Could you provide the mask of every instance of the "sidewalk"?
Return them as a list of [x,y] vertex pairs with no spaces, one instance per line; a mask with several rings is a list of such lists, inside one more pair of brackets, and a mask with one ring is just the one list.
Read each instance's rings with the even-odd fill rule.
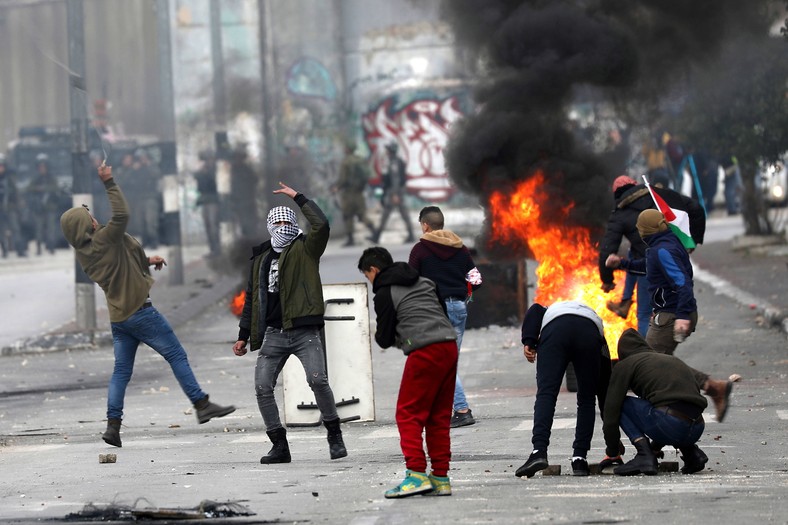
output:
[[788,335],[788,243],[776,243],[778,239],[765,237],[737,236],[731,240],[704,244],[691,255],[696,279],[710,286],[716,293],[728,297],[743,307],[753,311],[757,314],[757,323],[767,326],[775,326]]
[[[170,285],[168,271],[154,272],[153,276],[155,280],[150,296],[155,306],[175,328],[198,316],[207,308],[220,301],[225,301],[232,297],[243,283],[243,276],[214,271],[203,256],[208,251],[206,246],[191,246],[182,248],[184,283],[180,285]],[[101,290],[96,287],[96,331],[81,330],[76,325],[75,320],[57,327],[42,335],[21,340],[10,346],[2,349],[2,355],[42,352],[99,347],[112,347],[112,341],[108,313],[104,296]],[[161,255],[166,259],[170,259],[168,246],[149,252]]]

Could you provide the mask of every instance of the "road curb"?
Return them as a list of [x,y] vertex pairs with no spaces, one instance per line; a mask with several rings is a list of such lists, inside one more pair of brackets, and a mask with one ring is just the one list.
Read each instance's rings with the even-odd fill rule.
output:
[[735,286],[726,280],[719,277],[701,268],[694,266],[693,270],[695,278],[711,287],[717,293],[730,298],[742,305],[753,310],[764,319],[767,325],[776,327],[788,336],[788,318],[782,310],[767,302]]
[[[0,349],[0,357],[4,356],[43,353],[69,350],[92,349],[100,347],[111,347],[113,343],[111,331],[104,330],[60,332],[56,330],[47,334],[21,340]],[[173,328],[177,328],[199,315],[212,305],[222,300],[229,299],[232,294],[236,293],[240,280],[236,277],[222,276],[212,283],[203,280],[204,285],[200,292],[183,302],[169,304],[165,301],[158,301],[156,307],[164,316]]]

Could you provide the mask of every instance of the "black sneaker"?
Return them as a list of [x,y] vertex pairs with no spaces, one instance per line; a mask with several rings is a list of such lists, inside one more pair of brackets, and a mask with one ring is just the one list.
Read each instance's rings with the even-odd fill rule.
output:
[[515,474],[518,477],[526,476],[528,478],[533,477],[537,471],[546,469],[549,466],[546,451],[533,451],[526,462],[522,466],[518,468]]
[[573,474],[573,476],[589,476],[590,472],[588,464],[586,459],[579,457],[572,459],[571,463]]
[[469,408],[468,411],[464,413],[457,412],[455,411],[452,416],[450,423],[450,427],[453,428],[467,426],[475,424],[475,420],[473,417],[472,412]]

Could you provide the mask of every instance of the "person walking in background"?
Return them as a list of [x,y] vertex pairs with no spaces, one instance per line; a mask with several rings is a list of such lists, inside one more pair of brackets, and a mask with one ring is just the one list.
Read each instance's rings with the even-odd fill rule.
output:
[[368,183],[369,177],[365,159],[355,155],[356,144],[349,140],[345,143],[345,156],[340,167],[338,180],[332,191],[339,193],[340,203],[347,239],[343,246],[355,246],[354,236],[355,220],[356,218],[370,230],[371,235],[375,236],[376,231],[373,222],[366,216],[366,203],[364,191]]
[[[603,238],[599,244],[599,272],[603,291],[610,292],[615,288],[614,273],[606,264],[609,255],[617,253],[623,239],[627,239],[630,245],[629,258],[633,260],[644,259],[647,246],[638,232],[636,225],[639,214],[644,210],[656,208],[654,201],[645,185],[638,185],[635,180],[626,175],[621,175],[614,180],[612,188],[615,201],[615,206],[609,217]],[[672,208],[686,211],[689,217],[690,232],[696,244],[702,244],[704,240],[706,221],[705,213],[697,201],[670,189],[652,186],[652,190],[659,194]],[[637,306],[637,329],[645,337],[648,331],[652,310],[651,305],[647,297],[648,282],[645,275],[627,272],[627,279],[636,279],[638,297]],[[625,319],[632,304],[632,289],[626,286],[620,302],[608,301],[608,308]]]
[[194,406],[199,424],[225,416],[235,411],[235,406],[220,406],[210,401],[208,395],[200,387],[189,364],[187,354],[170,325],[152,304],[149,293],[154,281],[150,274],[150,265],[159,271],[167,262],[159,256],[147,256],[139,242],[126,232],[129,219],[129,206],[121,190],[112,177],[112,167],[102,165],[98,170],[98,175],[104,184],[113,215],[106,226],[101,226],[85,206],[72,208],[61,215],[60,224],[64,237],[75,250],[77,261],[90,279],[97,283],[105,293],[113,337],[115,362],[108,393],[107,428],[102,437],[105,442],[116,447],[122,447],[120,433],[126,388],[132,376],[135,357],[139,344],[144,343],[165,358],[184,392]]
[[415,241],[405,200],[405,191],[407,179],[405,162],[398,155],[398,148],[395,142],[386,146],[388,161],[387,169],[383,176],[383,194],[382,199],[383,210],[380,224],[369,240],[374,243],[378,243],[394,207],[398,209],[406,228],[408,234],[405,243],[410,243]]
[[737,158],[732,155],[723,155],[720,163],[725,173],[724,184],[724,194],[727,213],[729,216],[739,214],[741,210],[741,195],[743,188],[740,169]]
[[19,213],[20,196],[14,178],[13,172],[7,167],[5,154],[0,154],[0,249],[4,259],[11,250],[16,250],[19,257],[26,257],[26,243],[21,231],[18,211]]
[[[451,496],[451,485],[448,473],[451,454],[450,437],[450,420],[456,373],[458,352],[456,342],[457,334],[447,317],[436,291],[435,283],[419,275],[417,271],[404,262],[394,262],[389,252],[383,247],[373,247],[365,250],[359,259],[358,268],[372,285],[374,307],[377,318],[375,340],[382,349],[394,346],[402,349],[407,358],[400,386],[395,415],[406,466],[406,476],[399,485],[385,492],[384,498],[398,498],[427,493],[442,496]],[[433,471],[427,476],[427,454]],[[426,455],[424,449],[424,441],[427,447]]]
[[708,151],[702,148],[698,148],[692,155],[698,179],[698,186],[693,186],[693,197],[703,201],[704,208],[707,214],[711,213],[714,208],[714,200],[716,195],[719,178],[719,164],[715,156]]
[[250,164],[245,144],[240,144],[232,151],[230,170],[231,182],[232,210],[242,238],[249,239],[259,236],[261,232],[259,214],[256,203],[258,179],[256,173]]
[[[653,314],[645,340],[653,350],[672,356],[676,347],[694,332],[698,320],[697,306],[694,294],[693,271],[688,252],[674,233],[669,229],[663,213],[654,209],[646,209],[638,215],[636,226],[640,236],[648,245],[645,258],[632,260],[620,257],[616,254],[609,254],[605,265],[610,268],[622,268],[647,277],[649,295]],[[697,384],[715,403],[717,421],[721,422],[726,414],[733,385],[732,381],[714,380],[706,373],[694,369]]]
[[214,152],[206,150],[199,153],[199,158],[202,167],[194,174],[197,184],[198,194],[197,205],[202,207],[202,215],[209,246],[210,256],[215,257],[221,254],[219,223],[220,214],[219,201],[216,178],[216,160]]
[[[676,357],[655,352],[637,331],[628,328],[621,336],[618,343],[618,361],[611,374],[603,415],[603,429],[606,447],[606,456],[599,466],[619,464],[614,470],[615,474],[625,476],[641,474],[654,475],[658,472],[657,456],[654,451],[666,446],[674,446],[680,450],[684,464],[680,472],[690,474],[703,470],[709,458],[696,444],[706,428],[702,413],[707,406],[707,400],[700,394],[692,369]],[[635,448],[637,454],[623,466],[620,454],[620,426]],[[631,390],[636,396],[626,395]]]
[[[419,221],[423,235],[411,250],[408,263],[412,267],[422,276],[432,280],[436,285],[439,298],[444,303],[448,317],[457,334],[457,343],[458,353],[461,348],[467,317],[467,303],[470,299],[473,291],[482,285],[482,277],[474,263],[469,250],[464,245],[461,238],[451,231],[444,229],[444,215],[438,206],[429,206],[422,209],[419,215]],[[475,424],[475,420],[469,407],[459,373],[457,373],[454,392],[453,413],[450,426],[454,428]]]
[[556,302],[548,307],[535,303],[530,306],[522,322],[521,339],[525,358],[531,363],[536,362],[537,391],[534,406],[534,417],[532,441],[533,449],[527,461],[514,472],[517,477],[532,477],[539,471],[548,467],[548,449],[558,393],[568,364],[573,363],[577,378],[577,420],[571,463],[574,476],[589,476],[587,457],[593,435],[595,416],[595,398],[599,397],[600,412],[604,404],[611,367],[609,351],[604,336],[603,321],[594,310],[582,303],[574,301]]
[[320,259],[326,248],[330,233],[328,220],[316,203],[288,186],[280,182],[280,188],[272,192],[292,198],[310,223],[310,229],[306,234],[300,229],[294,211],[287,207],[279,206],[270,209],[267,218],[267,227],[272,238],[254,247],[237,341],[232,348],[236,356],[247,354],[247,344],[251,342],[251,351],[260,350],[256,360],[255,389],[259,409],[265,424],[267,433],[273,445],[269,453],[260,459],[261,464],[291,463],[291,456],[285,430],[281,422],[274,394],[277,379],[288,358],[293,354],[299,359],[306,373],[306,379],[313,392],[326,429],[331,460],[347,456],[334,397],[328,378],[321,336],[325,311],[319,267]]

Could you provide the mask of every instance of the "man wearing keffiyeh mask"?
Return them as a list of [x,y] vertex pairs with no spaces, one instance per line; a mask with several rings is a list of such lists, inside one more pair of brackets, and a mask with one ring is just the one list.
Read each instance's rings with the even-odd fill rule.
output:
[[298,226],[297,219],[294,212],[290,208],[283,206],[279,206],[272,209],[269,213],[267,219],[267,228],[270,235],[272,247],[277,253],[281,253],[297,236],[303,233]]
[[293,199],[309,222],[309,229],[306,233],[300,229],[294,211],[284,206],[277,206],[270,211],[267,218],[267,226],[271,239],[254,248],[237,342],[232,349],[237,356],[246,355],[248,341],[252,351],[260,350],[256,361],[255,388],[259,408],[273,446],[269,453],[260,460],[261,464],[289,463],[291,458],[285,430],[281,422],[273,390],[285,362],[290,355],[295,355],[302,363],[326,428],[331,460],[347,456],[333,393],[328,381],[320,330],[324,325],[324,305],[319,268],[319,262],[329,240],[329,226],[327,218],[314,201],[280,182],[280,188],[272,193],[285,195]]

